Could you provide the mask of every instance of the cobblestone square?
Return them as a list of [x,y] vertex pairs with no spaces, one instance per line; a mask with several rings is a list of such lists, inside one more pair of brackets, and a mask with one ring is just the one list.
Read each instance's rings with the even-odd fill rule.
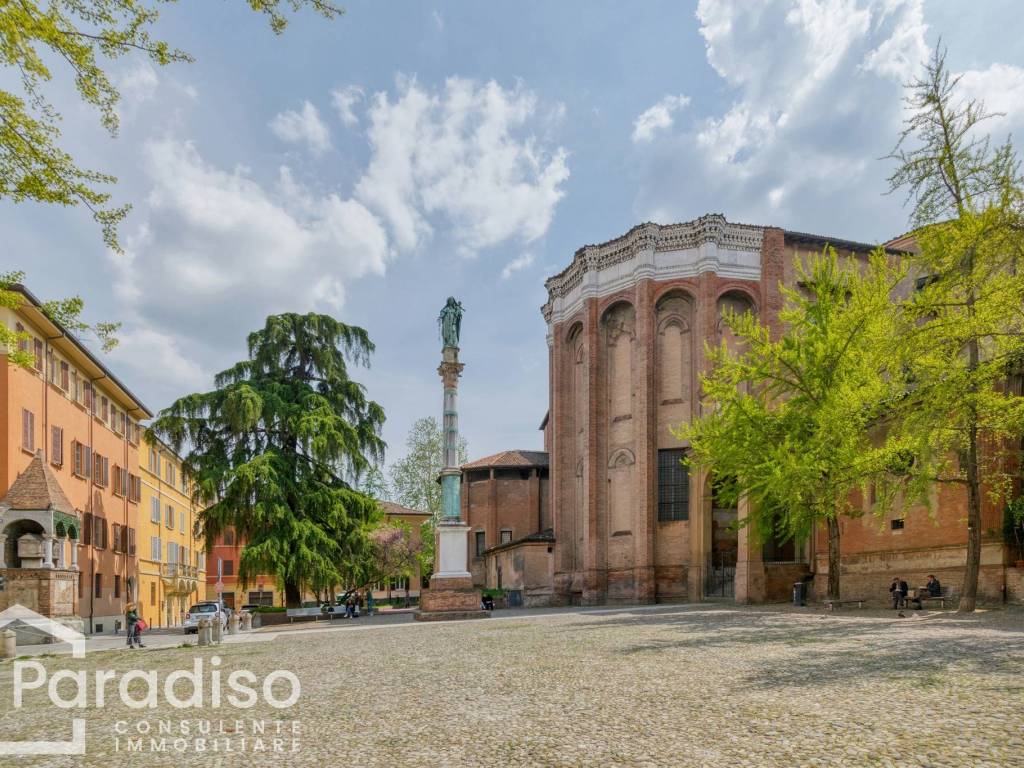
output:
[[[1024,630],[1020,611],[994,611],[964,618],[952,613],[913,613],[902,620],[880,610],[829,614],[705,604],[651,608],[499,614],[489,620],[428,625],[414,623],[253,633],[251,642],[227,643],[215,649],[163,648],[140,652],[102,651],[77,662],[66,655],[41,659],[51,675],[59,669],[155,669],[161,681],[173,669],[190,669],[199,656],[210,670],[215,655],[223,678],[244,667],[261,678],[276,669],[292,670],[301,681],[301,696],[293,708],[276,711],[262,700],[253,709],[211,708],[209,689],[203,710],[177,710],[162,697],[156,709],[128,709],[109,684],[104,708],[96,708],[91,681],[87,709],[88,751],[86,757],[0,758],[0,765],[91,766],[221,765],[482,766],[1011,766],[1024,764]],[[40,689],[27,694],[23,709],[11,709],[12,664],[0,665],[0,731],[5,739],[66,739],[74,710],[56,710]],[[213,734],[203,734],[195,721],[210,721]],[[163,752],[155,751],[150,739],[165,739]],[[252,720],[262,721],[263,734],[252,732]],[[206,739],[203,752],[196,752],[197,735]],[[234,753],[211,746],[231,742]],[[190,734],[181,734],[181,720],[189,722]]]

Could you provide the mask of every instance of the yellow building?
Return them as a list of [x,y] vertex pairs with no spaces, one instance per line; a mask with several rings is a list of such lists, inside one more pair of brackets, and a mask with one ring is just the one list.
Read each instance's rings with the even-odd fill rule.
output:
[[206,576],[205,544],[196,534],[196,515],[187,480],[181,470],[181,460],[167,445],[144,438],[140,448],[141,500],[138,506],[138,599],[140,615],[153,627],[171,627],[181,625],[190,605],[204,598],[201,593]]

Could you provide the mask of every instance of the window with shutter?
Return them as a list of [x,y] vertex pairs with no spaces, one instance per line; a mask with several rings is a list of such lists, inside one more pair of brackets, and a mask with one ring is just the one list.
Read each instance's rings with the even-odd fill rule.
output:
[[97,599],[102,597],[102,573],[96,573],[94,580],[94,595]]
[[88,381],[84,383],[84,392],[85,406],[90,412],[95,413],[95,395],[92,383]]
[[156,562],[161,562],[161,541],[159,537],[151,537],[151,550],[150,559]]
[[22,448],[30,452],[35,452],[34,434],[34,413],[26,409],[22,409]]
[[[29,339],[23,337],[18,339],[18,351],[27,353],[29,349]],[[26,333],[25,327],[20,323],[16,323],[16,332],[19,336]]]
[[107,396],[101,396],[100,401],[100,417],[103,422],[107,422],[109,419],[109,402]]
[[128,555],[136,555],[136,530],[133,528],[128,528]]
[[114,575],[114,598],[120,598],[121,594],[121,584],[120,575]]
[[118,552],[121,550],[120,543],[120,528],[119,524],[115,523],[112,526],[112,544],[113,544],[112,548],[114,552]]
[[64,461],[63,448],[63,429],[56,426],[51,426],[51,462],[55,465],[62,466]]
[[43,353],[43,345],[41,340],[37,339],[33,339],[33,349],[35,360],[34,367],[39,372],[43,372],[43,366],[44,362]]
[[172,505],[167,505],[166,512],[166,516],[165,523],[167,527],[173,530],[175,526],[174,525],[174,517],[175,511]]
[[93,538],[93,515],[90,513],[86,513],[83,522],[83,545],[91,545]]
[[70,370],[68,362],[60,362],[60,386],[66,393],[70,388]]
[[155,498],[151,498],[151,522],[159,524],[161,519],[160,508],[160,504],[159,499]]
[[71,374],[70,389],[73,400],[77,403],[81,402],[81,393],[80,380],[77,371],[72,371]]

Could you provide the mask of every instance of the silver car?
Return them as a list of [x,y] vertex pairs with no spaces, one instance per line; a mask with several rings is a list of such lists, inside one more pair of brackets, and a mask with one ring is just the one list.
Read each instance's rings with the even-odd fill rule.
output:
[[198,622],[199,618],[218,619],[222,622],[222,629],[226,630],[230,613],[230,609],[212,601],[208,601],[194,604],[186,614],[183,624],[184,634],[198,633]]

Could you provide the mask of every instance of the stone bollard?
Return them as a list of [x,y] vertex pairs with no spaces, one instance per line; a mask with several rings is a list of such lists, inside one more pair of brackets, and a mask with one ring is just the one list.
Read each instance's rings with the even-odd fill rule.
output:
[[16,657],[17,653],[16,648],[16,633],[10,629],[3,632],[2,653],[0,657],[11,659]]
[[210,632],[210,619],[200,618],[197,622],[197,646],[208,646],[210,643],[209,630]]
[[252,630],[252,621],[253,617],[251,613],[246,612],[242,614],[243,622],[242,630],[245,632],[248,632]]
[[211,642],[215,644],[220,644],[222,640],[223,623],[221,618],[218,616],[211,620],[212,625]]
[[228,623],[228,635],[237,635],[239,632],[239,617],[238,613],[232,613]]

